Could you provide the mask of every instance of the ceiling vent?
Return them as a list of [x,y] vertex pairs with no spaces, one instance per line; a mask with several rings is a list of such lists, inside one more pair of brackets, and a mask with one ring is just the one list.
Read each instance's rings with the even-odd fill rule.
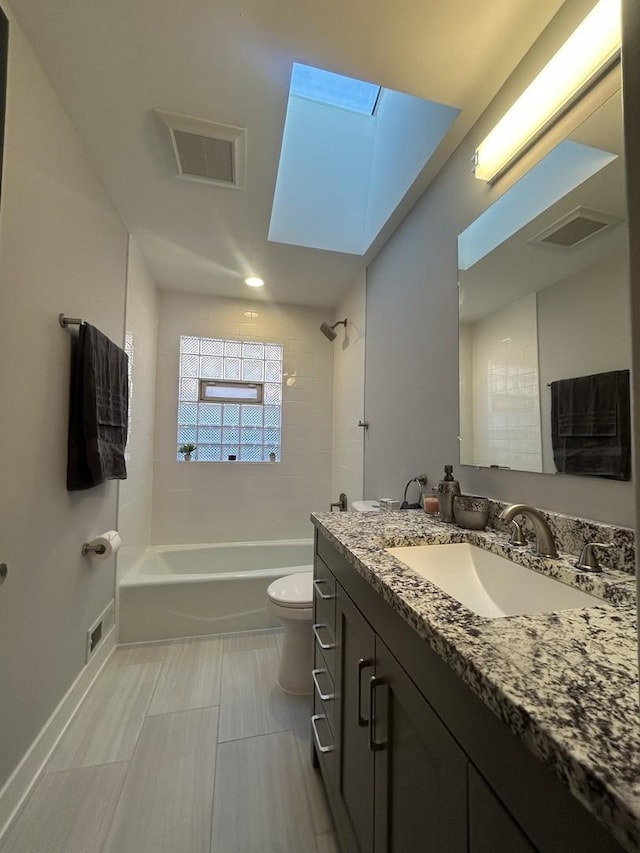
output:
[[231,188],[242,189],[245,185],[246,163],[246,129],[207,121],[156,110],[156,115],[168,130],[177,166],[177,177],[188,180],[208,183]]
[[533,243],[548,245],[564,248],[573,248],[593,236],[600,233],[622,221],[619,217],[603,212],[579,206],[546,228],[529,241]]

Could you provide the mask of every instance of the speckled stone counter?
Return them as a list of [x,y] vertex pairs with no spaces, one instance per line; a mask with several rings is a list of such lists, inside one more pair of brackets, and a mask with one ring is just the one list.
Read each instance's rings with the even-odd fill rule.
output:
[[[640,851],[640,712],[638,697],[637,635],[634,576],[608,568],[599,575],[579,573],[572,566],[576,556],[561,554],[558,560],[536,557],[531,550],[509,546],[503,533],[466,531],[432,519],[420,511],[370,513],[314,513],[311,520],[364,579],[409,623],[473,690],[545,764],[549,765],[580,801],[601,820],[628,851]],[[387,547],[467,541],[607,600],[607,606],[545,614],[488,619],[476,615],[386,552]]]

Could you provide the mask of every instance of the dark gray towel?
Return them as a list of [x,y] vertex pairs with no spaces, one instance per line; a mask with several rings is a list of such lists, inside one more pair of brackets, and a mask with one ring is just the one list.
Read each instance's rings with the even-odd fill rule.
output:
[[551,399],[552,441],[555,464],[558,472],[579,475],[597,476],[610,479],[629,480],[631,475],[630,403],[629,370],[597,374],[551,382]]
[[128,418],[128,358],[125,352],[93,326],[84,323],[79,330],[72,357],[72,365],[67,472],[67,487],[69,491],[88,489],[109,479],[125,479],[127,475],[124,452],[127,438]]
[[617,436],[618,372],[614,371],[565,380],[555,383],[558,390],[557,408],[558,426],[558,434],[563,437],[574,436],[592,437],[599,436]]

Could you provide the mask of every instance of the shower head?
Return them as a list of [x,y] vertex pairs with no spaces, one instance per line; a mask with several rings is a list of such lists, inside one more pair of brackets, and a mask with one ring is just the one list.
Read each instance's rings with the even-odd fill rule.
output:
[[338,321],[330,326],[325,322],[322,323],[320,327],[321,332],[326,336],[329,341],[333,341],[337,336],[336,332],[334,331],[335,327],[340,325],[344,325],[346,330],[347,322],[346,317],[343,321]]
[[325,322],[323,322],[320,327],[321,332],[327,337],[329,341],[333,341],[337,336],[335,331]]

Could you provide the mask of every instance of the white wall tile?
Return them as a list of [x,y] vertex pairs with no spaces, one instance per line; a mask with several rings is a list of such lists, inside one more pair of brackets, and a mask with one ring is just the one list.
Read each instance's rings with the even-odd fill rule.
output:
[[[163,292],[160,297],[155,424],[152,541],[157,544],[311,537],[310,511],[327,509],[331,493],[333,348],[318,330],[321,322],[327,319],[325,311],[289,306],[251,303],[247,301]],[[176,461],[176,434],[179,336],[184,334],[282,343],[284,371],[297,374],[295,386],[283,388],[282,463],[185,463]],[[251,325],[239,321],[250,306],[260,314]]]
[[340,493],[345,492],[349,502],[363,498],[363,462],[365,437],[362,428],[357,426],[358,420],[365,420],[364,401],[365,304],[366,281],[364,271],[353,284],[334,314],[334,320],[348,319],[346,334],[343,327],[337,327],[338,336],[333,343],[334,351],[333,381],[332,501],[337,500]]
[[158,313],[158,296],[155,283],[134,240],[129,237],[125,337],[129,346],[131,373],[130,402],[130,428],[127,449],[128,478],[119,484],[118,528],[123,542],[117,561],[118,580],[151,542],[154,430],[155,418],[156,364]]
[[[466,384],[464,400],[470,408],[470,412],[462,408],[461,421],[467,431],[462,448],[464,464],[497,465],[525,471],[542,471],[542,443],[540,423],[540,403],[538,361],[538,340],[536,294],[530,295],[480,320],[469,327],[462,343],[470,349],[471,388]],[[531,419],[523,432],[523,404],[530,408]]]

